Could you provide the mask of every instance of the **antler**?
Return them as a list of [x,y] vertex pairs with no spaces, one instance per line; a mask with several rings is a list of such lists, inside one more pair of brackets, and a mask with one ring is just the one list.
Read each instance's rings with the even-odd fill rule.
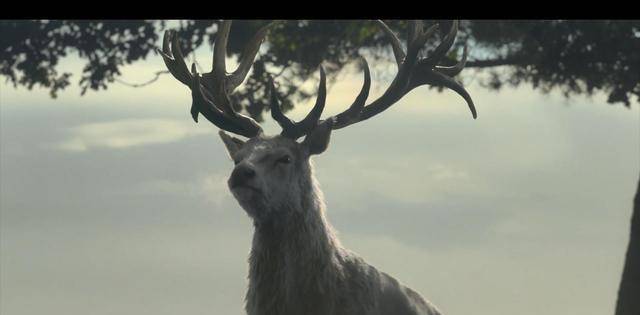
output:
[[[458,30],[458,21],[453,21],[451,28],[440,44],[435,49],[431,55],[425,58],[418,59],[418,53],[429,37],[433,35],[437,29],[437,24],[424,31],[422,21],[411,21],[409,28],[409,34],[407,42],[407,49],[405,54],[399,39],[383,21],[379,20],[377,22],[384,32],[391,44],[398,68],[398,72],[392,82],[383,95],[368,105],[364,106],[360,105],[356,106],[357,101],[347,110],[330,118],[334,120],[332,129],[339,129],[370,118],[385,110],[398,101],[413,89],[422,85],[444,86],[456,92],[465,99],[474,119],[477,118],[477,113],[472,99],[467,91],[457,82],[451,78],[461,72],[466,62],[468,49],[465,44],[462,60],[452,67],[446,67],[437,65],[446,54],[453,44]],[[370,76],[367,63],[363,60],[365,82],[358,99],[364,94],[368,94],[370,83]]]
[[191,113],[194,120],[198,123],[198,115],[201,114],[219,128],[247,137],[253,137],[261,133],[262,129],[256,121],[249,117],[236,112],[233,108],[229,96],[245,79],[263,40],[268,32],[278,22],[272,22],[260,29],[244,48],[238,68],[233,72],[227,75],[226,68],[226,46],[231,25],[231,21],[225,20],[220,23],[215,41],[213,60],[213,68],[211,72],[199,75],[193,63],[191,73],[187,67],[180,49],[178,39],[174,31],[165,31],[162,50],[158,50],[169,70],[175,78],[190,88],[192,92],[192,102]]
[[[419,51],[438,28],[437,24],[424,31],[422,20],[411,21],[409,28],[406,53],[397,35],[383,22],[378,19],[377,24],[382,28],[392,47],[398,68],[398,72],[390,85],[382,96],[365,106],[369,93],[371,83],[370,72],[367,62],[363,57],[364,81],[363,86],[357,98],[347,110],[325,120],[320,120],[326,98],[326,77],[324,69],[320,66],[320,81],[316,103],[308,115],[301,122],[295,122],[283,115],[276,90],[271,79],[271,116],[283,127],[282,135],[296,139],[306,134],[319,124],[332,124],[331,129],[339,129],[370,118],[385,110],[398,101],[413,89],[422,85],[443,86],[455,91],[465,99],[471,111],[473,118],[477,117],[475,106],[468,92],[457,82],[451,78],[459,73],[465,66],[467,55],[467,48],[465,44],[462,60],[453,66],[445,67],[438,64],[452,46],[458,30],[458,21],[453,21],[450,30],[428,58],[418,58]],[[199,113],[219,128],[248,137],[254,137],[263,131],[256,121],[235,111],[228,97],[245,79],[262,42],[271,27],[278,22],[272,22],[261,28],[245,47],[238,68],[228,75],[226,71],[226,47],[232,21],[221,21],[215,42],[213,68],[211,72],[199,75],[193,65],[190,73],[187,67],[180,49],[177,37],[173,31],[165,32],[161,54],[167,67],[173,76],[192,90],[192,104],[191,113],[197,123]]]
[[323,68],[320,65],[320,82],[318,92],[318,94],[315,105],[306,117],[298,123],[294,122],[288,118],[282,113],[280,104],[276,90],[272,79],[270,82],[271,105],[270,107],[272,118],[277,121],[283,130],[281,135],[296,139],[304,135],[315,127],[319,120],[325,105],[326,95],[326,76]]
[[381,27],[390,42],[398,68],[398,72],[390,85],[382,96],[365,106],[371,84],[370,71],[366,60],[362,58],[364,73],[364,81],[362,89],[353,104],[346,111],[322,121],[319,120],[324,104],[326,90],[324,72],[321,67],[321,77],[317,103],[307,117],[299,123],[294,123],[281,113],[275,91],[272,86],[272,102],[271,109],[273,118],[282,126],[283,130],[282,134],[295,139],[307,133],[317,125],[327,123],[332,124],[332,129],[339,129],[370,118],[385,110],[398,101],[413,89],[422,85],[444,86],[456,92],[465,99],[474,119],[478,116],[473,102],[467,91],[457,82],[451,78],[459,73],[465,66],[467,55],[467,47],[464,48],[462,60],[455,65],[450,67],[441,66],[437,65],[453,45],[458,29],[458,21],[453,21],[451,28],[442,41],[435,49],[431,55],[425,58],[418,58],[419,51],[438,28],[437,24],[424,31],[422,21],[411,21],[408,32],[407,49],[405,53],[400,41],[393,31],[382,21],[378,19],[377,24]]

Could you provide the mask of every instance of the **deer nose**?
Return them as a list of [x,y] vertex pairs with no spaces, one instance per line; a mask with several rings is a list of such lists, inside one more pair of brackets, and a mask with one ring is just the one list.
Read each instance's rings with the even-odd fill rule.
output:
[[242,185],[249,181],[255,177],[256,173],[254,169],[248,165],[244,164],[239,164],[241,165],[236,166],[231,175],[229,182],[230,187],[232,188],[237,186]]

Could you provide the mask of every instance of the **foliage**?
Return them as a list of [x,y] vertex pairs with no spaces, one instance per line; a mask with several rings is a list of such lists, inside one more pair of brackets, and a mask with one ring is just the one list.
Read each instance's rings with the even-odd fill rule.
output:
[[479,46],[494,52],[493,60],[473,63],[469,66],[493,66],[500,63],[511,66],[505,76],[494,70],[488,86],[497,90],[505,83],[515,86],[527,81],[535,87],[545,91],[560,87],[566,95],[586,93],[591,94],[599,89],[608,93],[610,103],[622,102],[629,107],[631,94],[640,99],[640,23],[636,21],[515,21],[511,22],[489,21],[477,21],[470,25],[471,36]]
[[[517,86],[527,82],[544,93],[558,87],[568,96],[575,94],[591,94],[600,90],[608,94],[610,103],[623,103],[628,107],[633,96],[640,100],[640,22],[636,21],[465,21],[461,27],[458,41],[450,56],[453,61],[464,42],[468,43],[471,53],[467,67],[479,69],[488,74],[488,78],[481,83],[489,89],[501,89],[504,85]],[[109,85],[120,78],[120,67],[145,59],[156,51],[159,35],[168,27],[163,21],[0,21],[0,27],[4,38],[0,45],[0,73],[15,86],[31,87],[38,85],[49,89],[52,97],[56,97],[57,92],[69,86],[72,74],[59,71],[59,61],[73,52],[86,62],[78,81],[81,91],[107,89]],[[300,88],[302,82],[312,78],[318,66],[322,63],[331,79],[348,64],[365,52],[370,53],[373,58],[390,58],[383,35],[374,23],[367,21],[288,21],[273,29],[256,61],[252,73],[234,96],[235,104],[258,119],[267,108],[265,93],[269,76],[277,77],[279,92],[286,98],[285,109],[291,108],[293,103],[310,97],[313,93]],[[178,29],[184,54],[188,54],[201,45],[213,45],[217,24],[214,20],[180,21]],[[244,44],[267,21],[236,21],[232,26],[228,46],[230,55],[238,56]],[[388,21],[389,25],[399,33],[406,33],[404,22]],[[441,34],[428,43],[433,47],[438,43]]]

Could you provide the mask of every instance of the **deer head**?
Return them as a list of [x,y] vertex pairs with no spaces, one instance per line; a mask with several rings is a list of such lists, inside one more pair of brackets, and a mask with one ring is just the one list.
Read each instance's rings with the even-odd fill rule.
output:
[[[425,30],[421,21],[410,21],[406,52],[392,30],[382,20],[377,22],[390,42],[399,69],[389,88],[377,99],[366,105],[371,83],[370,73],[366,60],[362,59],[364,74],[363,87],[351,106],[340,114],[321,120],[326,98],[326,79],[324,71],[320,66],[320,81],[316,103],[306,117],[298,122],[292,121],[282,113],[278,96],[271,80],[271,115],[283,129],[280,135],[266,136],[256,121],[235,111],[228,96],[244,81],[262,41],[276,22],[272,22],[259,30],[243,51],[239,66],[234,72],[227,75],[225,61],[226,47],[231,21],[222,21],[215,42],[212,72],[199,75],[193,64],[190,72],[184,61],[175,33],[169,30],[165,34],[161,54],[167,67],[174,77],[189,87],[192,93],[191,117],[197,122],[200,113],[221,130],[220,135],[235,166],[228,181],[229,188],[240,204],[256,221],[267,219],[278,213],[300,209],[306,209],[304,197],[314,185],[310,156],[324,152],[328,146],[332,129],[339,129],[370,118],[380,113],[398,101],[411,90],[422,85],[436,85],[452,89],[465,99],[475,119],[477,115],[472,99],[463,87],[451,78],[462,70],[466,62],[467,50],[465,45],[463,59],[454,66],[446,67],[438,65],[453,44],[458,28],[458,22],[454,21],[446,35],[430,56],[419,59],[418,53],[428,39],[438,28],[437,24]],[[248,138],[244,140],[228,135],[223,130]],[[304,136],[303,142],[297,140]]]

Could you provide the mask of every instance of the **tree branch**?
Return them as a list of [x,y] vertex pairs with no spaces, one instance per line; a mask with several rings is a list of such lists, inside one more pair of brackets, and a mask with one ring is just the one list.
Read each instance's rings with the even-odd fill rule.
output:
[[526,62],[523,58],[519,57],[508,57],[504,58],[495,59],[475,60],[471,60],[466,63],[465,68],[470,68],[468,67],[477,68],[483,68],[499,66],[510,65],[525,65],[530,64],[530,62]]
[[133,83],[127,82],[121,79],[117,78],[113,79],[117,82],[124,85],[135,88],[143,87],[151,84],[158,80],[161,75],[169,73],[169,71],[164,70],[162,71],[158,71],[154,74],[156,76],[149,80],[142,83]]

